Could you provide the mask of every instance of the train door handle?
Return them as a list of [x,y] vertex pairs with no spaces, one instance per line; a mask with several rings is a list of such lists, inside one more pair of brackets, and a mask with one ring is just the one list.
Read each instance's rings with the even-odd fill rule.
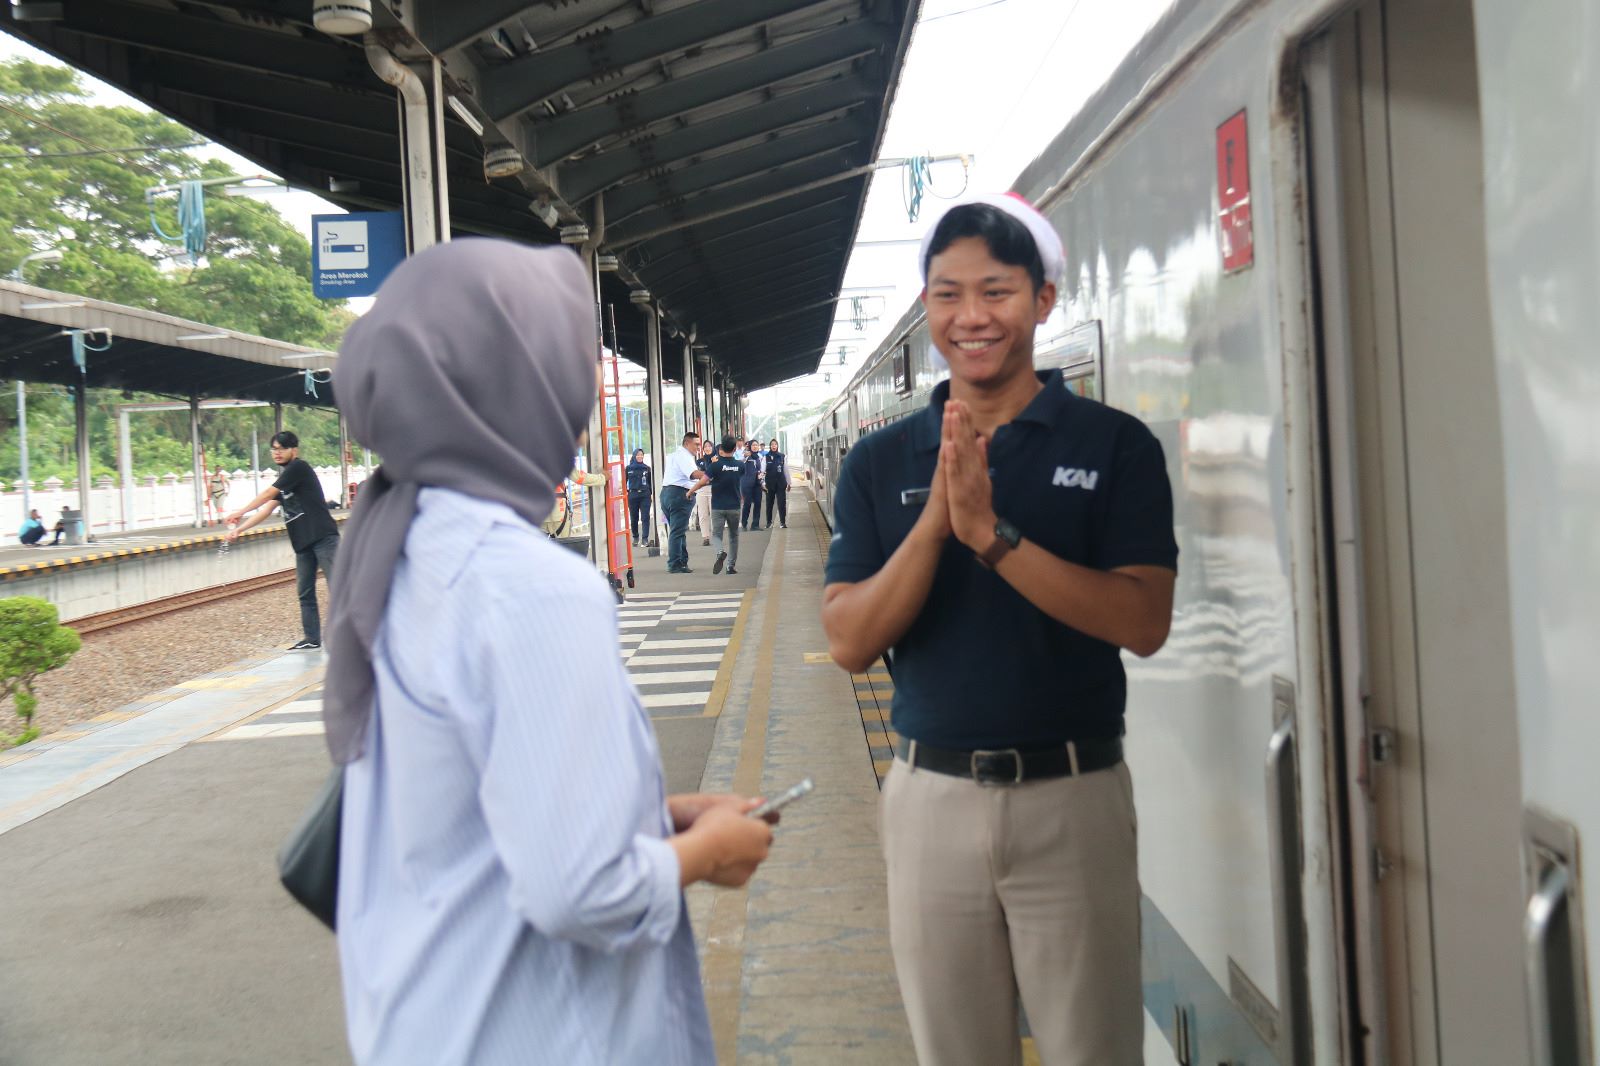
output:
[[1590,1063],[1588,999],[1584,960],[1587,947],[1583,931],[1577,862],[1577,832],[1573,826],[1532,808],[1524,814],[1526,875],[1530,890],[1524,912],[1524,959],[1531,1059],[1533,1066],[1575,1066]]
[[1311,1062],[1311,1030],[1308,957],[1305,937],[1306,919],[1300,867],[1304,848],[1301,833],[1294,685],[1285,678],[1273,677],[1274,729],[1267,742],[1265,763],[1267,796],[1268,848],[1272,882],[1278,965],[1278,1061],[1298,1065]]

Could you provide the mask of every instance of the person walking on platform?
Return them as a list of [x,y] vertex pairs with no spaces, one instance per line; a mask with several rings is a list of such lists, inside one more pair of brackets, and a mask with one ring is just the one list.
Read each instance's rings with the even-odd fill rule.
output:
[[662,484],[658,499],[662,514],[668,525],[667,573],[693,573],[688,564],[686,533],[695,490],[708,480],[696,456],[700,441],[698,434],[690,432],[684,435],[681,445],[668,459],[662,477]]
[[1126,683],[1120,652],[1154,655],[1169,634],[1177,558],[1171,489],[1161,445],[1139,419],[1069,392],[1058,372],[1033,370],[1034,330],[1054,308],[1065,252],[1050,222],[1019,197],[975,196],[949,210],[924,238],[921,255],[927,327],[951,371],[922,412],[866,436],[846,455],[834,493],[834,533],[826,569],[822,619],[833,659],[855,673],[892,651],[894,727],[901,739],[880,796],[892,951],[921,1066],[1021,1063],[1016,1010],[1019,993],[1041,1061],[1049,1066],[1103,1066],[1141,1061],[1143,1041],[1136,833],[1131,780],[1121,755]]
[[283,468],[278,478],[250,502],[225,517],[227,543],[233,543],[242,532],[264,521],[280,504],[284,513],[286,530],[296,559],[297,591],[304,639],[290,646],[290,650],[316,650],[322,646],[321,624],[316,593],[316,576],[319,566],[332,591],[335,560],[340,541],[339,531],[332,518],[319,479],[310,464],[298,457],[299,439],[293,432],[281,431],[271,437],[270,450],[273,462]]
[[373,306],[345,335],[335,379],[351,432],[384,456],[350,519],[348,563],[335,590],[323,700],[327,744],[343,780],[336,928],[349,1047],[357,1065],[522,1066],[617,1063],[711,1066],[715,1053],[683,888],[695,882],[743,886],[768,853],[770,824],[747,816],[758,801],[733,795],[668,795],[652,724],[615,649],[618,615],[611,589],[589,562],[551,542],[537,529],[596,401],[592,289],[583,264],[570,250],[477,239],[438,244],[407,259],[388,277]]
[[739,513],[741,482],[744,466],[734,458],[735,438],[729,434],[720,441],[718,456],[706,464],[706,471],[710,479],[709,494],[711,501],[711,527],[717,555],[712,570],[713,574],[722,574],[725,562],[728,575],[735,575],[739,543]]
[[749,440],[745,442],[742,463],[742,474],[740,484],[741,510],[740,517],[741,525],[759,533],[761,528],[760,511],[764,458],[760,452],[758,442]]
[[787,516],[787,493],[789,486],[787,477],[785,456],[779,449],[778,439],[772,439],[764,458],[765,467],[763,478],[766,495],[766,522],[768,530],[772,527],[774,506],[777,510],[781,528],[786,528]]
[[636,546],[645,546],[649,541],[652,533],[651,522],[651,495],[653,476],[650,466],[644,462],[644,449],[635,449],[625,472],[629,506],[631,536]]
[[[709,546],[711,533],[711,500],[708,493],[697,493],[694,498],[695,506],[695,515],[694,528],[702,534],[702,546]],[[709,475],[709,467],[717,456],[716,445],[709,439],[703,442],[697,462],[698,467]]]

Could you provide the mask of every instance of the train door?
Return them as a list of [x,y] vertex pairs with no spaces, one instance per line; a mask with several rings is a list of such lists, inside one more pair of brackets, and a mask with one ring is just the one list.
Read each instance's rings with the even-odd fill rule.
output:
[[1342,802],[1342,930],[1349,1043],[1354,1061],[1403,1064],[1524,1063],[1527,1059],[1521,976],[1518,745],[1512,686],[1505,494],[1484,240],[1482,138],[1472,10],[1467,0],[1374,0],[1345,17],[1304,49],[1308,165],[1322,378],[1324,551],[1330,587],[1329,648],[1342,743],[1336,783]]
[[[1537,4],[1478,3],[1476,27],[1485,116],[1486,206],[1493,325],[1498,359],[1498,390],[1508,482],[1510,573],[1524,816],[1524,931],[1533,1058],[1538,1065],[1594,1062],[1593,1020],[1600,1015],[1600,878],[1591,860],[1600,835],[1600,791],[1594,784],[1593,756],[1600,747],[1600,655],[1600,436],[1595,429],[1600,400],[1600,363],[1594,348],[1600,325],[1600,186],[1600,12],[1590,0],[1550,0]],[[1585,839],[1592,857],[1585,874],[1580,850]]]

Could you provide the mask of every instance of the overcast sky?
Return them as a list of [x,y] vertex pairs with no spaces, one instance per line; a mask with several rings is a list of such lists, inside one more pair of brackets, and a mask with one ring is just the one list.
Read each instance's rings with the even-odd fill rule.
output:
[[[872,181],[857,247],[853,250],[844,281],[847,291],[863,296],[861,311],[871,319],[858,331],[850,304],[843,305],[819,373],[752,397],[754,410],[767,413],[780,403],[812,404],[838,391],[920,291],[915,244],[942,208],[941,197],[954,197],[964,190],[1003,191],[1068,121],[1166,7],[1169,0],[924,0],[890,115],[880,158],[967,154],[972,164],[936,163],[916,222],[908,221],[903,168],[880,169]],[[269,200],[309,237],[310,215],[340,210],[310,193],[294,191],[273,195]],[[0,57],[22,54],[47,63],[54,60],[9,36],[0,33]],[[118,91],[89,77],[99,102],[143,106]],[[214,147],[204,152],[234,161],[243,174],[258,169],[241,158]],[[848,364],[838,364],[842,348]]]

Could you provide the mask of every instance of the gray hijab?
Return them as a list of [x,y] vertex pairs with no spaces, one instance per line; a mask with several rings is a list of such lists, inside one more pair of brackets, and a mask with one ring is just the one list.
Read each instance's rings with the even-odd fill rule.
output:
[[389,587],[423,487],[442,487],[506,505],[536,525],[553,507],[555,486],[570,472],[577,441],[596,402],[597,345],[592,290],[579,257],[562,246],[535,248],[498,240],[470,239],[435,246],[405,261],[383,284],[373,308],[347,332],[334,375],[335,393],[354,439],[381,454],[384,463],[368,480],[343,534],[333,591],[323,711],[329,750],[335,763],[346,764],[361,755],[375,697],[372,646],[385,611]]

